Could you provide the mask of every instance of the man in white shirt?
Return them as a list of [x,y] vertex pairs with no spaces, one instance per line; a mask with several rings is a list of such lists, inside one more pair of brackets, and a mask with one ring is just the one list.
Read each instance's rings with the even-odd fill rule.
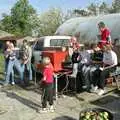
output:
[[90,82],[89,79],[89,75],[88,77],[89,74],[88,73],[90,69],[89,65],[90,65],[91,60],[91,56],[90,58],[92,51],[89,44],[85,43],[84,47],[81,47],[80,56],[81,56],[81,60],[78,67],[79,75],[82,81],[82,88],[85,89],[89,89]]
[[100,68],[101,72],[100,74],[99,87],[100,88],[98,94],[99,95],[103,95],[105,91],[104,90],[105,84],[105,80],[109,75],[109,73],[115,71],[117,63],[118,63],[117,58],[117,57],[116,53],[112,50],[111,45],[107,44],[107,46],[106,44],[104,48],[103,61],[103,67]]

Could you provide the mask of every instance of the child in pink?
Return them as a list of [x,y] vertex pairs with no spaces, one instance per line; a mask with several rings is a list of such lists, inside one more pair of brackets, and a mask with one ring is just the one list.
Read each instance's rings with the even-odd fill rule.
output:
[[48,110],[47,107],[47,100],[50,106],[49,110],[52,111],[54,111],[53,104],[53,84],[54,82],[53,73],[54,75],[53,70],[53,66],[52,65],[49,57],[44,57],[46,58],[43,58],[44,69],[43,70],[43,80],[42,78],[43,84],[43,89],[42,104],[42,111],[46,112]]

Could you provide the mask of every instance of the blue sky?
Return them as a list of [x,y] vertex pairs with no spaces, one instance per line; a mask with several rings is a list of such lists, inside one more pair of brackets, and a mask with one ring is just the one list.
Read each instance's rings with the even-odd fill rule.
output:
[[[95,3],[99,2],[104,1],[111,4],[112,2],[112,0],[29,0],[30,4],[36,9],[38,13],[46,11],[51,7],[57,7],[61,8],[66,11],[67,9],[78,8],[83,8],[89,5],[90,3],[95,2]],[[3,12],[4,13],[9,13],[10,11],[10,10],[14,4],[17,0],[0,0],[0,18]]]

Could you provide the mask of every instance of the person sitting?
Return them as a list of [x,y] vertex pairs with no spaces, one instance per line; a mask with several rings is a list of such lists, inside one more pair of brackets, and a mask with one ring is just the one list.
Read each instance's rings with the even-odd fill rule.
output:
[[103,61],[102,63],[103,59],[103,53],[102,49],[100,49],[97,45],[96,43],[96,46],[93,47],[93,53],[91,54],[91,58],[92,62],[91,60],[90,70],[88,74],[89,76],[90,86],[91,84],[90,88],[90,92],[93,92],[93,86],[95,85],[92,85],[96,83],[96,81],[95,72],[98,71],[99,71],[99,69],[102,65]]
[[84,76],[85,84],[86,82],[86,87],[83,87],[87,89],[87,91],[89,91],[91,87],[91,83],[92,81],[91,77],[93,72],[97,69],[98,69],[100,62],[101,64],[102,55],[102,51],[101,53],[99,46],[98,48],[96,43],[92,43],[91,46],[92,50],[91,48],[90,61],[90,62],[86,69],[85,73],[84,72],[85,75]]
[[94,83],[94,87],[93,85],[95,91],[97,91],[97,88],[99,88],[98,95],[103,95],[105,92],[104,88],[105,86],[105,80],[109,75],[109,73],[115,71],[117,63],[118,63],[117,58],[117,57],[116,53],[112,50],[111,45],[107,44],[104,46],[103,61],[103,65],[104,66],[100,67],[99,71],[95,71],[97,72],[96,76],[97,74],[96,79],[97,77],[96,81],[97,81],[95,85]]
[[90,48],[90,45],[87,43],[85,43],[84,46],[84,48],[81,48],[80,55],[81,53],[81,61],[79,63],[78,67],[79,75],[82,81],[81,80],[83,88],[87,88],[88,84],[88,80],[86,76],[88,71],[89,71],[89,66],[91,62],[91,58],[90,58],[92,51]]

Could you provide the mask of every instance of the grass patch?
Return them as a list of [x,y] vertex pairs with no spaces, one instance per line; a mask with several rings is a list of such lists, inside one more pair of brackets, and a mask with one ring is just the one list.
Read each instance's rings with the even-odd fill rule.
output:
[[4,75],[5,63],[4,65],[5,61],[4,56],[2,52],[0,52],[0,80],[3,80],[4,79]]

